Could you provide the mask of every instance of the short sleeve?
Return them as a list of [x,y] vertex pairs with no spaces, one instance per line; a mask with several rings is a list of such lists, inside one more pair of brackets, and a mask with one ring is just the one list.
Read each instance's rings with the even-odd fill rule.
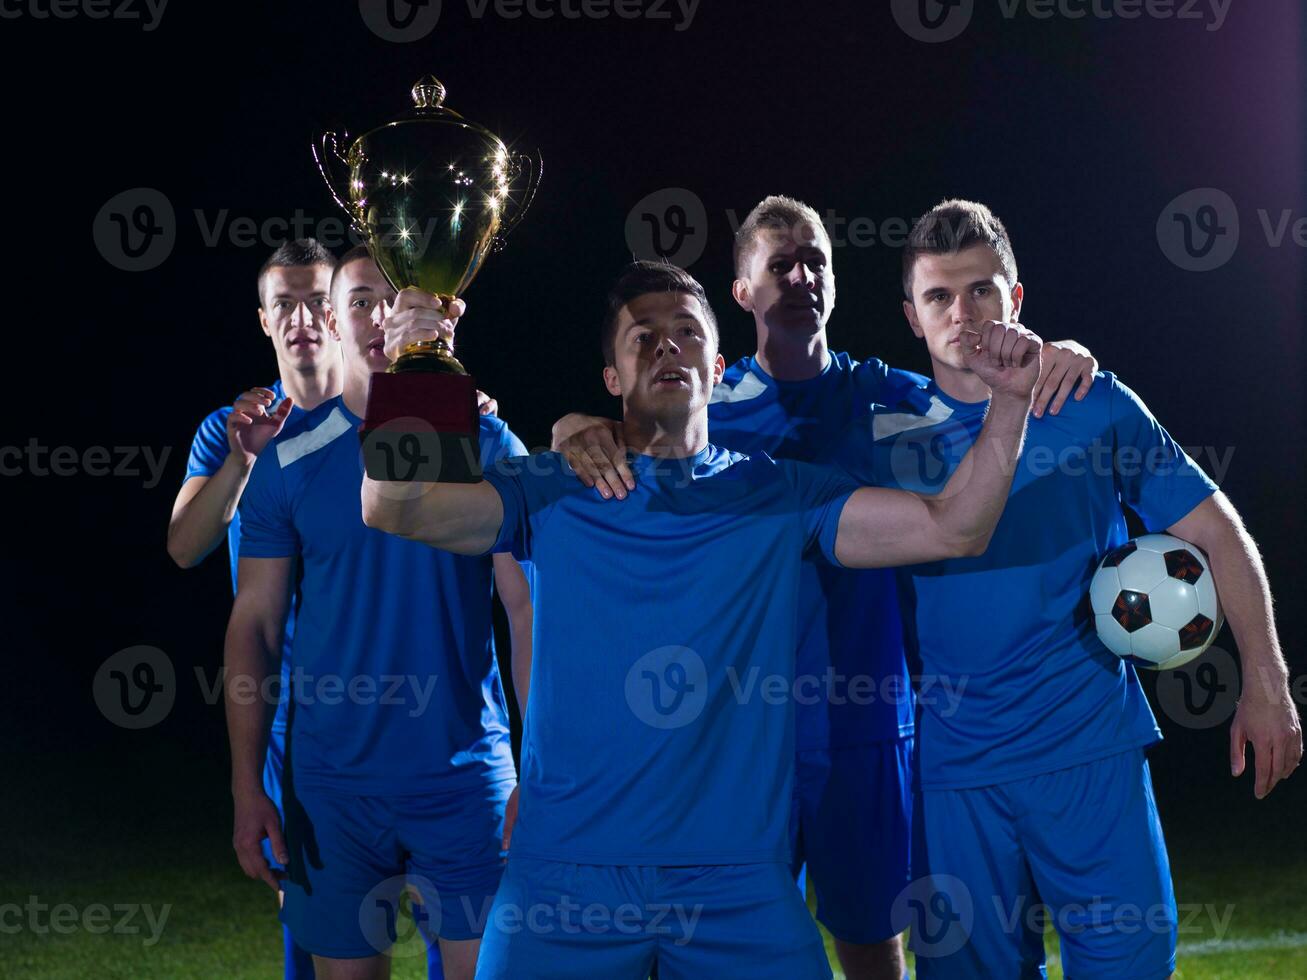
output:
[[504,422],[492,416],[482,416],[480,423],[480,444],[482,468],[487,469],[502,460],[513,457],[522,457],[528,455],[526,447]]
[[1121,500],[1137,513],[1149,530],[1161,530],[1176,523],[1217,490],[1217,486],[1158,422],[1134,392],[1109,375],[1111,386],[1111,420],[1114,443],[1114,473]]
[[840,468],[781,460],[778,465],[793,488],[798,498],[804,533],[805,554],[819,552],[827,561],[836,566],[840,564],[835,554],[840,516],[845,504],[858,485]]
[[498,537],[489,552],[509,552],[520,561],[530,561],[533,541],[532,502],[539,497],[537,482],[541,463],[553,454],[503,458],[485,469],[483,478],[500,494],[503,510],[503,519]]
[[274,441],[259,455],[239,504],[241,523],[240,557],[245,558],[291,557],[300,554],[300,542],[293,521],[282,470]]
[[195,434],[192,442],[183,483],[196,476],[211,477],[221,468],[230,450],[226,434],[226,421],[231,409],[227,407],[216,410],[208,415],[201,423]]

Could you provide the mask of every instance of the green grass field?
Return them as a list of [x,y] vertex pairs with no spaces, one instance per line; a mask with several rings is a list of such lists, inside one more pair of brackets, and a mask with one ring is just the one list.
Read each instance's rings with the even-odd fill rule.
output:
[[[0,823],[0,906],[21,906],[20,913],[0,911],[0,976],[7,978],[272,978],[280,975],[280,938],[272,892],[241,875],[229,847],[229,806],[218,761],[187,758],[185,749],[152,750],[148,761],[118,750],[54,779],[59,767],[43,756],[0,757],[12,790]],[[1181,938],[1178,977],[1187,980],[1307,977],[1307,858],[1296,840],[1292,852],[1250,863],[1241,846],[1219,844],[1192,833],[1171,842],[1179,903],[1197,910]],[[409,944],[395,960],[395,977],[418,978],[426,975],[420,951]],[[1055,935],[1047,936],[1051,977],[1062,977]],[[32,896],[48,908],[34,919],[27,907]],[[59,922],[51,922],[48,907],[68,905]],[[139,908],[129,922],[115,905]],[[211,775],[205,782],[185,775],[199,771]],[[143,910],[148,905],[154,918],[154,929]]]

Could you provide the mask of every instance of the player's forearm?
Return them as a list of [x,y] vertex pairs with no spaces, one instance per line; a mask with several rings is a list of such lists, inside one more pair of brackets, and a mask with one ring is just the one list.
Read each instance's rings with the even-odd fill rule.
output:
[[168,552],[180,568],[194,567],[220,544],[235,514],[241,496],[248,481],[252,467],[230,454],[217,472],[207,480],[199,492],[173,515],[168,529]]
[[1031,399],[996,395],[991,400],[984,423],[975,443],[960,463],[941,492],[927,499],[943,539],[968,543],[971,553],[980,553],[986,548],[1006,504],[1025,434]]
[[498,494],[488,483],[468,484],[376,481],[364,475],[362,489],[362,518],[368,527],[455,553],[472,555],[483,554],[494,545],[502,520],[502,505]]
[[1288,681],[1288,669],[1281,651],[1274,619],[1273,601],[1269,584],[1257,545],[1224,495],[1219,493],[1202,504],[1189,525],[1182,521],[1174,530],[1203,549],[1207,554],[1224,613],[1234,635],[1243,667],[1245,689],[1255,682],[1260,683],[1269,699],[1278,696]]
[[532,657],[532,642],[533,614],[529,601],[524,608],[516,611],[508,610],[511,648],[511,670],[515,696],[518,703],[520,712],[524,719],[528,702]]
[[272,640],[270,629],[237,607],[228,628],[224,654],[224,699],[232,761],[232,792],[237,797],[263,791],[262,774],[273,708],[265,694],[269,689],[267,681],[279,668],[281,643]]

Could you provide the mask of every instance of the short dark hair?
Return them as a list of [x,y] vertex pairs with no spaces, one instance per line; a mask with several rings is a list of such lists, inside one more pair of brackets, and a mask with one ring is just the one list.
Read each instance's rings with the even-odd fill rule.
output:
[[705,323],[716,344],[720,349],[720,336],[715,316],[702,285],[685,270],[666,261],[641,261],[631,263],[623,269],[608,292],[601,334],[601,343],[605,365],[614,366],[617,323],[621,309],[640,296],[656,292],[677,292],[687,294],[697,299],[703,311]]
[[260,307],[264,301],[263,291],[268,272],[275,267],[308,267],[322,265],[334,270],[338,263],[332,253],[314,238],[305,238],[286,242],[279,246],[263,264],[259,270],[257,279]]
[[989,245],[995,251],[1000,261],[1005,279],[1011,288],[1018,282],[1018,270],[1009,235],[1001,220],[985,204],[959,199],[949,199],[941,202],[917,220],[909,234],[903,253],[903,288],[908,301],[912,301],[912,282],[913,270],[918,256],[952,254],[977,244]]
[[758,247],[759,233],[765,230],[787,232],[797,227],[807,229],[806,241],[817,241],[819,228],[822,237],[829,238],[820,217],[812,207],[801,201],[784,195],[772,195],[765,198],[754,207],[735,233],[733,249],[735,273],[738,279],[746,276],[750,262]]
[[334,293],[339,275],[345,266],[355,261],[366,259],[370,262],[374,261],[366,245],[359,244],[352,247],[341,256],[335,266],[329,288],[329,294],[334,300]]

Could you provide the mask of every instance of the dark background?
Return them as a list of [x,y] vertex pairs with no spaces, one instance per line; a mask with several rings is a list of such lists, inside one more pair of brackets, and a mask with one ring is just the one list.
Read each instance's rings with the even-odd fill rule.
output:
[[[731,222],[767,193],[788,193],[847,219],[911,219],[946,195],[987,201],[1011,228],[1027,299],[1024,321],[1046,338],[1076,337],[1135,389],[1182,444],[1236,450],[1224,485],[1266,553],[1287,657],[1299,677],[1304,478],[1303,248],[1268,244],[1257,211],[1304,216],[1304,19],[1297,0],[1236,2],[1220,30],[1180,20],[1002,17],[997,0],[978,0],[970,27],[949,43],[924,44],[899,29],[887,3],[702,2],[687,30],[670,20],[475,19],[464,2],[446,0],[438,27],[422,41],[392,44],[369,30],[352,1],[221,7],[173,2],[152,32],[129,20],[0,20],[5,142],[0,164],[6,218],[7,378],[2,445],[168,447],[164,478],[4,476],[5,669],[0,719],[18,809],[66,800],[94,821],[130,821],[148,811],[184,815],[166,787],[177,773],[211,773],[212,801],[224,806],[226,747],[220,708],[204,704],[192,668],[217,669],[230,597],[224,553],[184,573],[165,554],[165,529],[194,428],[207,412],[275,376],[275,358],[256,321],[255,271],[278,241],[205,244],[198,219],[339,218],[308,153],[316,128],[368,129],[405,108],[413,81],[433,71],[448,85],[450,106],[546,160],[544,183],[531,213],[469,291],[459,354],[529,446],[545,444],[551,422],[566,410],[615,411],[600,385],[597,328],[604,287],[632,252],[623,228],[634,204],[660,188],[688,188],[706,207],[705,251],[693,267],[718,309],[728,363],[752,350],[752,322],[729,301]],[[1152,754],[1161,807],[1174,833],[1197,832],[1219,820],[1268,854],[1291,839],[1291,815],[1307,801],[1307,777],[1254,805],[1249,780],[1229,781],[1222,725],[1204,733],[1162,718],[1168,741]],[[899,254],[878,242],[836,249],[839,300],[829,328],[833,347],[924,371],[929,363],[899,312]],[[180,679],[175,707],[161,725],[134,733],[108,723],[91,698],[95,670],[113,652],[141,643],[165,650]],[[108,263],[91,238],[95,216],[115,194],[142,186],[161,190],[176,211],[176,248],[152,271],[123,272]],[[1212,272],[1182,270],[1158,246],[1157,218],[1180,193],[1211,186],[1235,201],[1243,232],[1232,260]],[[92,801],[76,791],[93,774],[100,788]]]

